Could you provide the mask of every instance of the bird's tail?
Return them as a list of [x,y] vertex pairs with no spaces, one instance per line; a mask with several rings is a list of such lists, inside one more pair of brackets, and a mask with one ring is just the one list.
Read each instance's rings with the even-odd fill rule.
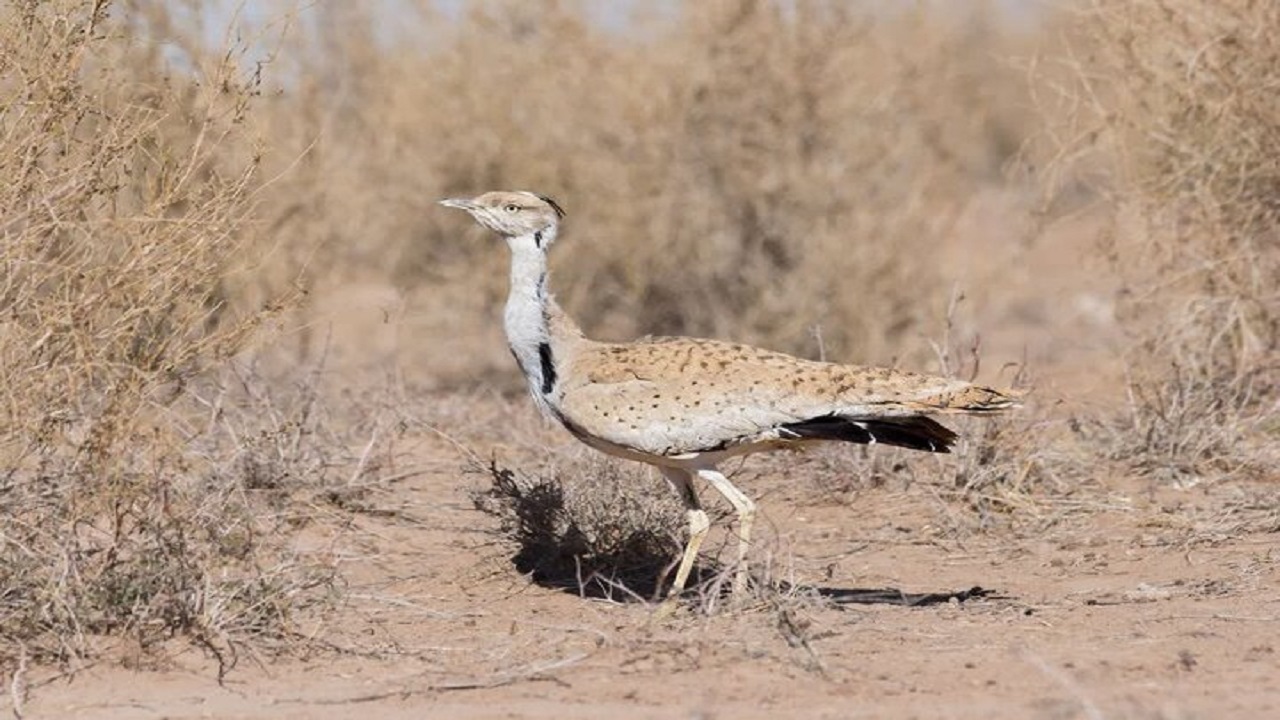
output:
[[956,385],[944,392],[908,400],[895,400],[878,404],[876,413],[861,412],[854,414],[833,413],[779,426],[778,431],[782,439],[839,441],[863,444],[881,444],[939,453],[949,453],[957,438],[956,433],[926,416],[932,414],[996,414],[1020,406],[1023,393],[1009,390],[1003,391],[965,383]]
[[994,414],[1003,412],[1020,407],[1024,392],[1012,390],[1000,390],[974,385],[965,385],[959,388],[902,404],[922,412],[956,414]]

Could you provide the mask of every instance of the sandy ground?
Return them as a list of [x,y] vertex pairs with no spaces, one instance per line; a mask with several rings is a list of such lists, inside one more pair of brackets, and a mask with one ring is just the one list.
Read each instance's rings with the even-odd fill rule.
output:
[[[359,515],[339,538],[352,584],[349,602],[324,620],[319,632],[333,648],[300,660],[244,657],[220,687],[213,662],[195,650],[177,648],[162,670],[132,671],[108,662],[64,678],[33,670],[23,716],[89,718],[604,717],[1187,718],[1280,716],[1280,593],[1275,511],[1252,509],[1269,488],[1234,485],[1148,492],[1116,486],[1096,489],[1084,514],[1062,504],[1045,510],[1062,516],[1031,531],[958,532],[946,520],[962,510],[925,482],[825,494],[803,475],[807,464],[766,460],[741,470],[737,478],[763,501],[762,539],[756,555],[798,582],[843,589],[893,587],[912,592],[950,592],[980,586],[994,592],[985,598],[916,607],[834,604],[802,599],[655,622],[649,606],[592,600],[530,583],[508,563],[509,549],[495,541],[493,519],[474,510],[466,492],[486,479],[465,473],[452,442],[423,434],[415,449],[422,473],[388,488],[376,500],[389,516]],[[572,443],[546,428],[528,438],[574,457]]]

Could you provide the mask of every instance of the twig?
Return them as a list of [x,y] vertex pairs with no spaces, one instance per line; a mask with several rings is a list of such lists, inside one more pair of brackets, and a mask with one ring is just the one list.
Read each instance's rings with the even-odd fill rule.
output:
[[24,707],[28,688],[27,683],[28,653],[26,645],[21,643],[17,667],[13,673],[10,684],[10,692],[12,703],[12,714],[16,720],[23,720],[24,714]]
[[806,627],[797,622],[790,610],[784,607],[775,599],[771,603],[776,614],[777,626],[785,641],[793,648],[804,650],[809,659],[806,669],[812,670],[825,679],[829,677],[826,666],[810,643]]
[[483,612],[474,612],[458,613],[433,610],[406,599],[387,595],[382,595],[352,592],[347,597],[351,600],[365,600],[377,602],[413,610],[429,617],[448,620],[453,620],[463,617],[482,617],[487,614]]
[[364,472],[367,465],[368,459],[377,441],[378,437],[379,426],[375,424],[375,427],[368,442],[365,447],[362,453],[354,471],[348,481],[347,485],[350,486],[354,485]]
[[1091,720],[1105,720],[1105,716],[1094,702],[1085,693],[1076,681],[1066,673],[1051,665],[1041,657],[1027,649],[1023,649],[1020,654],[1026,661],[1038,669],[1046,676],[1058,684],[1076,699],[1085,715]]
[[1274,616],[1249,616],[1227,615],[1219,613],[1211,614],[1189,615],[1170,615],[1154,619],[1157,620],[1216,620],[1232,622],[1256,622],[1275,623],[1280,617]]
[[429,468],[418,467],[390,475],[379,477],[367,485],[378,484],[389,484],[430,472]]
[[590,656],[591,653],[583,652],[552,662],[497,674],[491,677],[434,684],[416,688],[401,688],[344,698],[328,699],[310,699],[294,698],[275,700],[271,704],[344,705],[371,702],[392,698],[405,699],[413,696],[448,691],[488,689],[506,686],[523,681],[542,681],[561,682],[554,677],[546,675],[552,671],[562,669],[577,663]]

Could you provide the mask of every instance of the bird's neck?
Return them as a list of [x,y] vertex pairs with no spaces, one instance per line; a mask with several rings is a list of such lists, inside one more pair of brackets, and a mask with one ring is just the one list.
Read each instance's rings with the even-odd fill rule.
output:
[[555,301],[547,287],[547,258],[545,249],[554,238],[554,227],[541,231],[541,237],[528,236],[508,239],[512,257],[510,287],[504,315],[504,328],[510,348],[527,380],[531,394],[542,413],[553,415],[560,393],[560,370],[567,355],[573,352],[573,344],[582,338],[581,332]]

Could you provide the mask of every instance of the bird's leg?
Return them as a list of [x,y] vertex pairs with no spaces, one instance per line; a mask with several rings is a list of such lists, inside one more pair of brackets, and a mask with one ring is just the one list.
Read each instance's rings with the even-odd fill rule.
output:
[[689,537],[679,564],[675,578],[668,592],[667,597],[659,611],[663,615],[671,612],[684,588],[701,545],[710,527],[710,520],[701,507],[689,472],[678,468],[660,467],[663,475],[680,495],[686,507],[686,514],[689,526]]
[[739,540],[737,564],[733,587],[733,593],[736,598],[742,598],[746,589],[748,579],[747,556],[752,526],[756,509],[755,503],[738,489],[721,473],[713,469],[704,469],[697,472],[698,476],[704,479],[723,495],[734,508],[738,518],[738,536]]

